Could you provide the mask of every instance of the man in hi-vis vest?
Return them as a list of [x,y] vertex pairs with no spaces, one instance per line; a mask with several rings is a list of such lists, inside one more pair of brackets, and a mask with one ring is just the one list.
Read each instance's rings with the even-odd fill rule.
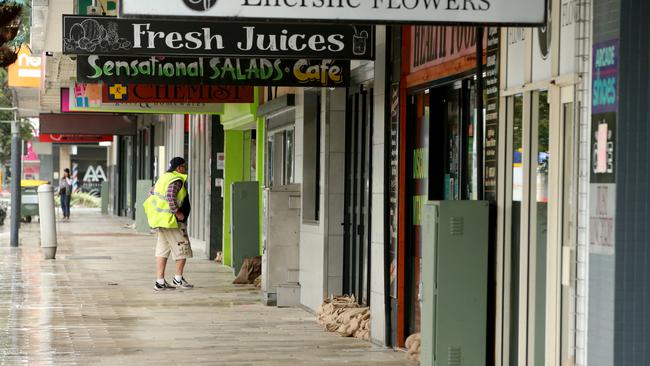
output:
[[[187,258],[192,258],[193,254],[186,228],[186,224],[190,209],[189,198],[186,185],[187,177],[187,168],[185,160],[180,157],[176,157],[171,160],[167,172],[160,177],[150,192],[151,194],[144,203],[144,211],[148,219],[149,226],[158,230],[158,237],[155,251],[157,279],[154,285],[154,290],[158,291],[179,288],[193,288],[184,278],[183,273]],[[176,263],[176,272],[172,282],[173,286],[165,281],[164,272],[170,252]]]

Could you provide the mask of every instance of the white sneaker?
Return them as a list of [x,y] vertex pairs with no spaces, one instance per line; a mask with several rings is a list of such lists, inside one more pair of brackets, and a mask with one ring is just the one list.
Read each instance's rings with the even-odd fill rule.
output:
[[175,288],[165,281],[164,282],[163,284],[160,284],[156,281],[155,280],[154,286],[154,290],[157,291],[171,290],[175,289]]
[[173,279],[172,284],[176,287],[178,288],[179,287],[187,289],[192,288],[195,286],[190,284],[184,279],[184,277],[183,276],[180,281],[177,281],[176,278]]

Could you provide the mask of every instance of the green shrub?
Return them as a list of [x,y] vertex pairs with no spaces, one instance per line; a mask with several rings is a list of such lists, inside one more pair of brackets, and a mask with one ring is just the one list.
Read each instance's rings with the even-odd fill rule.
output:
[[[79,193],[73,193],[71,199],[71,205],[70,203],[71,208],[77,207],[88,208],[99,208],[101,205],[101,198],[92,195],[87,193],[77,192]],[[60,207],[60,196],[56,195],[54,198],[56,206]]]
[[73,193],[71,199],[71,207],[99,208],[101,204],[101,198],[92,195],[87,193]]

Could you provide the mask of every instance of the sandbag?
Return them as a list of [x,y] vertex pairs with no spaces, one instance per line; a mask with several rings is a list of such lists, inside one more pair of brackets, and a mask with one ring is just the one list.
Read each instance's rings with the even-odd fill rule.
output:
[[420,358],[421,346],[421,333],[415,333],[410,336],[406,339],[405,346],[407,349],[407,356],[411,361],[419,362]]
[[344,337],[353,337],[361,339],[368,340],[370,336],[370,308],[358,305],[354,296],[330,296],[327,300],[326,298],[317,311],[317,321],[326,331],[335,332]]
[[242,266],[238,275],[233,282],[233,284],[253,284],[257,277],[261,276],[261,255],[256,257],[248,257],[244,259]]

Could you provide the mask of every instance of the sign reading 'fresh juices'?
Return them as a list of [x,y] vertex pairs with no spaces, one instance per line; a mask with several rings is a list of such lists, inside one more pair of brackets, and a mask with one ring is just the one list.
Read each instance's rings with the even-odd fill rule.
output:
[[119,19],[107,17],[91,17],[63,15],[63,54],[126,56],[144,55],[244,57],[332,59],[347,60],[355,59],[364,60],[374,60],[374,27],[369,25],[327,24],[313,24],[295,23],[287,24],[164,20],[152,19]]

